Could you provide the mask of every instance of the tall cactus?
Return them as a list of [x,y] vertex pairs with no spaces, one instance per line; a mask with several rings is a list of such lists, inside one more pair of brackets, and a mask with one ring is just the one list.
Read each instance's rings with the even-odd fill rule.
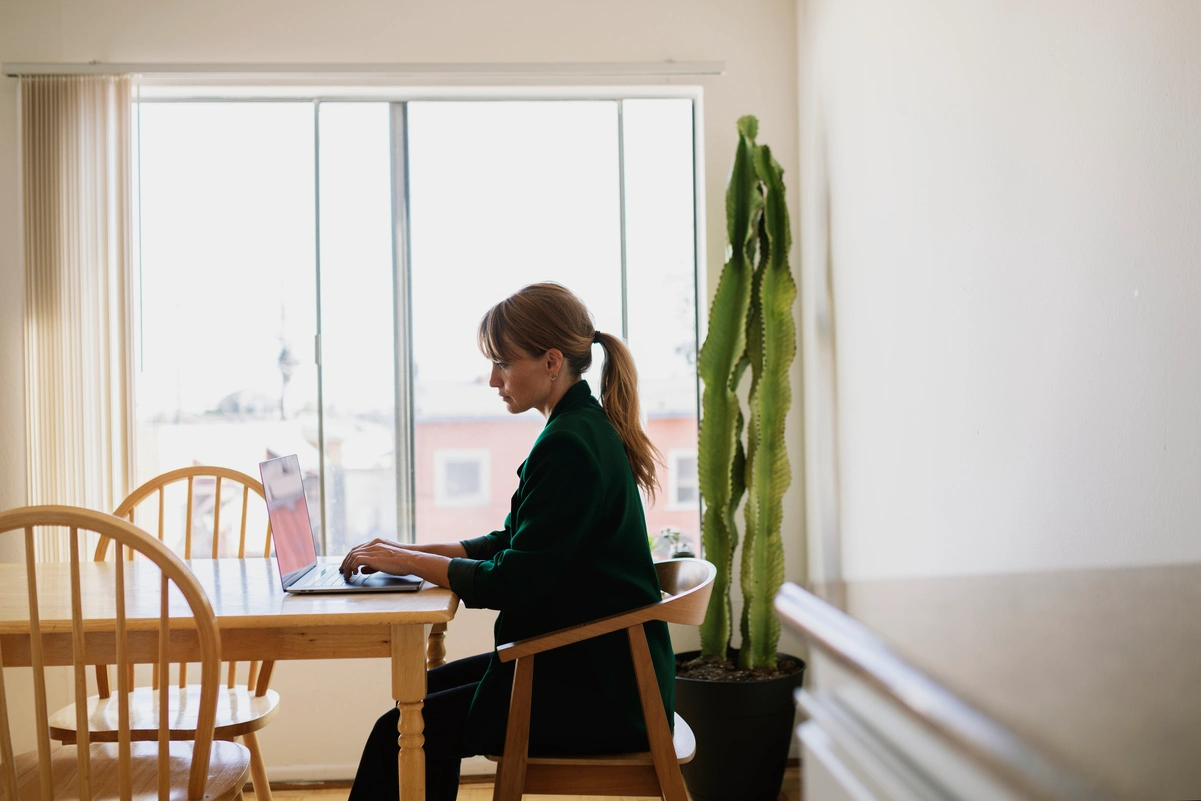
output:
[[[790,235],[782,172],[767,146],[756,145],[757,119],[748,115],[738,121],[739,140],[726,198],[729,252],[710,311],[708,331],[697,362],[704,385],[698,454],[699,483],[704,506],[702,537],[707,558],[719,567],[705,622],[700,627],[702,654],[725,658],[731,635],[731,576],[738,533],[734,515],[744,493],[749,492],[745,508],[746,535],[742,550],[741,582],[744,598],[740,660],[742,667],[775,667],[780,628],[771,603],[783,580],[782,497],[792,478],[784,441],[784,420],[791,401],[788,371],[797,351],[792,309],[797,290],[789,268]],[[748,367],[751,373],[746,449],[741,440],[744,418],[736,391]]]

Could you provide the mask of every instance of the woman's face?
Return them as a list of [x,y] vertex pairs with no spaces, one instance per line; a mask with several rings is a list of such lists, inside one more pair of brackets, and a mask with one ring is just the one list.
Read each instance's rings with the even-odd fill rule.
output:
[[551,379],[552,371],[550,353],[533,356],[517,350],[511,361],[493,361],[489,385],[498,390],[510,413],[518,414],[533,408],[548,414],[549,403],[554,387]]

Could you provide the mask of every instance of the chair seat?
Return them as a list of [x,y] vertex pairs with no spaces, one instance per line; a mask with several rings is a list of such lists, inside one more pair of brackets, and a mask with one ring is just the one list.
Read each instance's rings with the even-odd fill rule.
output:
[[[239,744],[225,741],[213,741],[205,797],[206,801],[225,801],[236,798],[246,783],[249,772],[249,751]],[[119,799],[118,770],[118,745],[107,744],[92,744],[90,751],[93,800]],[[158,801],[157,775],[158,743],[139,742],[131,744],[133,797],[134,801]],[[79,801],[77,746],[56,746],[51,751],[51,768],[54,778],[54,798],[63,801]],[[170,742],[171,799],[186,800],[189,773],[192,762],[193,742]],[[38,753],[32,752],[16,756],[19,801],[38,801],[40,793]]]
[[[527,765],[563,765],[616,766],[653,765],[651,751],[619,754],[588,755],[565,757],[527,757]],[[696,745],[694,733],[679,714],[674,714],[673,744],[678,762],[682,764],[691,761],[695,754]],[[489,755],[485,758],[498,763],[502,757],[498,755]]]
[[[261,729],[276,715],[279,703],[279,694],[269,689],[264,696],[255,696],[245,685],[237,685],[233,688],[221,687],[218,696],[214,737],[228,739]],[[169,729],[171,740],[194,740],[199,707],[200,685],[190,685],[184,688],[174,687],[169,690]],[[158,692],[148,687],[137,687],[131,693],[129,707],[131,736],[135,740],[156,740],[158,723]],[[88,697],[89,727],[92,742],[115,742],[118,725],[118,694],[114,693],[108,698]],[[69,744],[76,741],[76,707],[72,703],[49,717],[50,738]]]

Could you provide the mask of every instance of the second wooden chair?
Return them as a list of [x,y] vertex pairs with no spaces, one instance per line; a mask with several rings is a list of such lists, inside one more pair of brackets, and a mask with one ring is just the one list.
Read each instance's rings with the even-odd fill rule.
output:
[[[251,497],[257,497],[266,509],[262,483],[240,471],[214,466],[192,466],[164,473],[139,486],[120,505],[113,515],[140,524],[184,559],[230,557],[270,557],[272,545],[269,523],[258,533],[248,532],[248,520],[253,519]],[[251,663],[241,679],[237,664],[226,663],[226,681],[218,699],[214,735],[219,741],[240,738],[251,754],[251,776],[256,798],[269,801],[272,797],[256,732],[265,727],[278,711],[279,695],[268,688],[273,662]],[[199,687],[188,682],[187,665],[177,665],[176,689],[169,698],[170,735],[172,740],[194,740],[199,702]],[[109,666],[96,665],[98,694],[88,698],[88,716],[92,742],[116,741],[118,696],[110,691]],[[130,727],[134,741],[157,738],[159,670],[156,664],[151,686],[135,687],[130,694]],[[66,744],[76,742],[76,706],[70,705],[50,717],[50,737]],[[182,532],[172,531],[168,538],[168,488],[186,481],[186,498]],[[99,562],[110,557],[110,540],[102,537],[93,556]],[[237,525],[221,525],[225,506],[230,506]],[[155,515],[149,517],[143,507],[158,505]],[[223,493],[223,484],[233,484],[234,493]],[[204,527],[194,525],[196,516],[203,519]],[[229,512],[223,516],[227,524],[232,521]]]

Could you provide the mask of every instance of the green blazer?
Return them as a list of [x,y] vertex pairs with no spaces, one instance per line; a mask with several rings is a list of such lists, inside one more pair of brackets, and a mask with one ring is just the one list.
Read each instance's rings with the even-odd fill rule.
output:
[[[494,629],[496,646],[657,602],[662,597],[649,548],[643,506],[623,445],[583,379],[558,402],[518,474],[520,479],[504,529],[462,543],[469,557],[452,559],[449,569],[450,585],[468,607],[500,610]],[[617,632],[538,655],[535,662],[530,737],[530,753],[546,755],[642,751],[648,748],[626,633]],[[515,662],[501,664],[495,652],[476,692],[467,722],[466,744],[472,753],[502,753]],[[647,623],[646,633],[669,723],[674,720],[674,656],[665,622]]]

